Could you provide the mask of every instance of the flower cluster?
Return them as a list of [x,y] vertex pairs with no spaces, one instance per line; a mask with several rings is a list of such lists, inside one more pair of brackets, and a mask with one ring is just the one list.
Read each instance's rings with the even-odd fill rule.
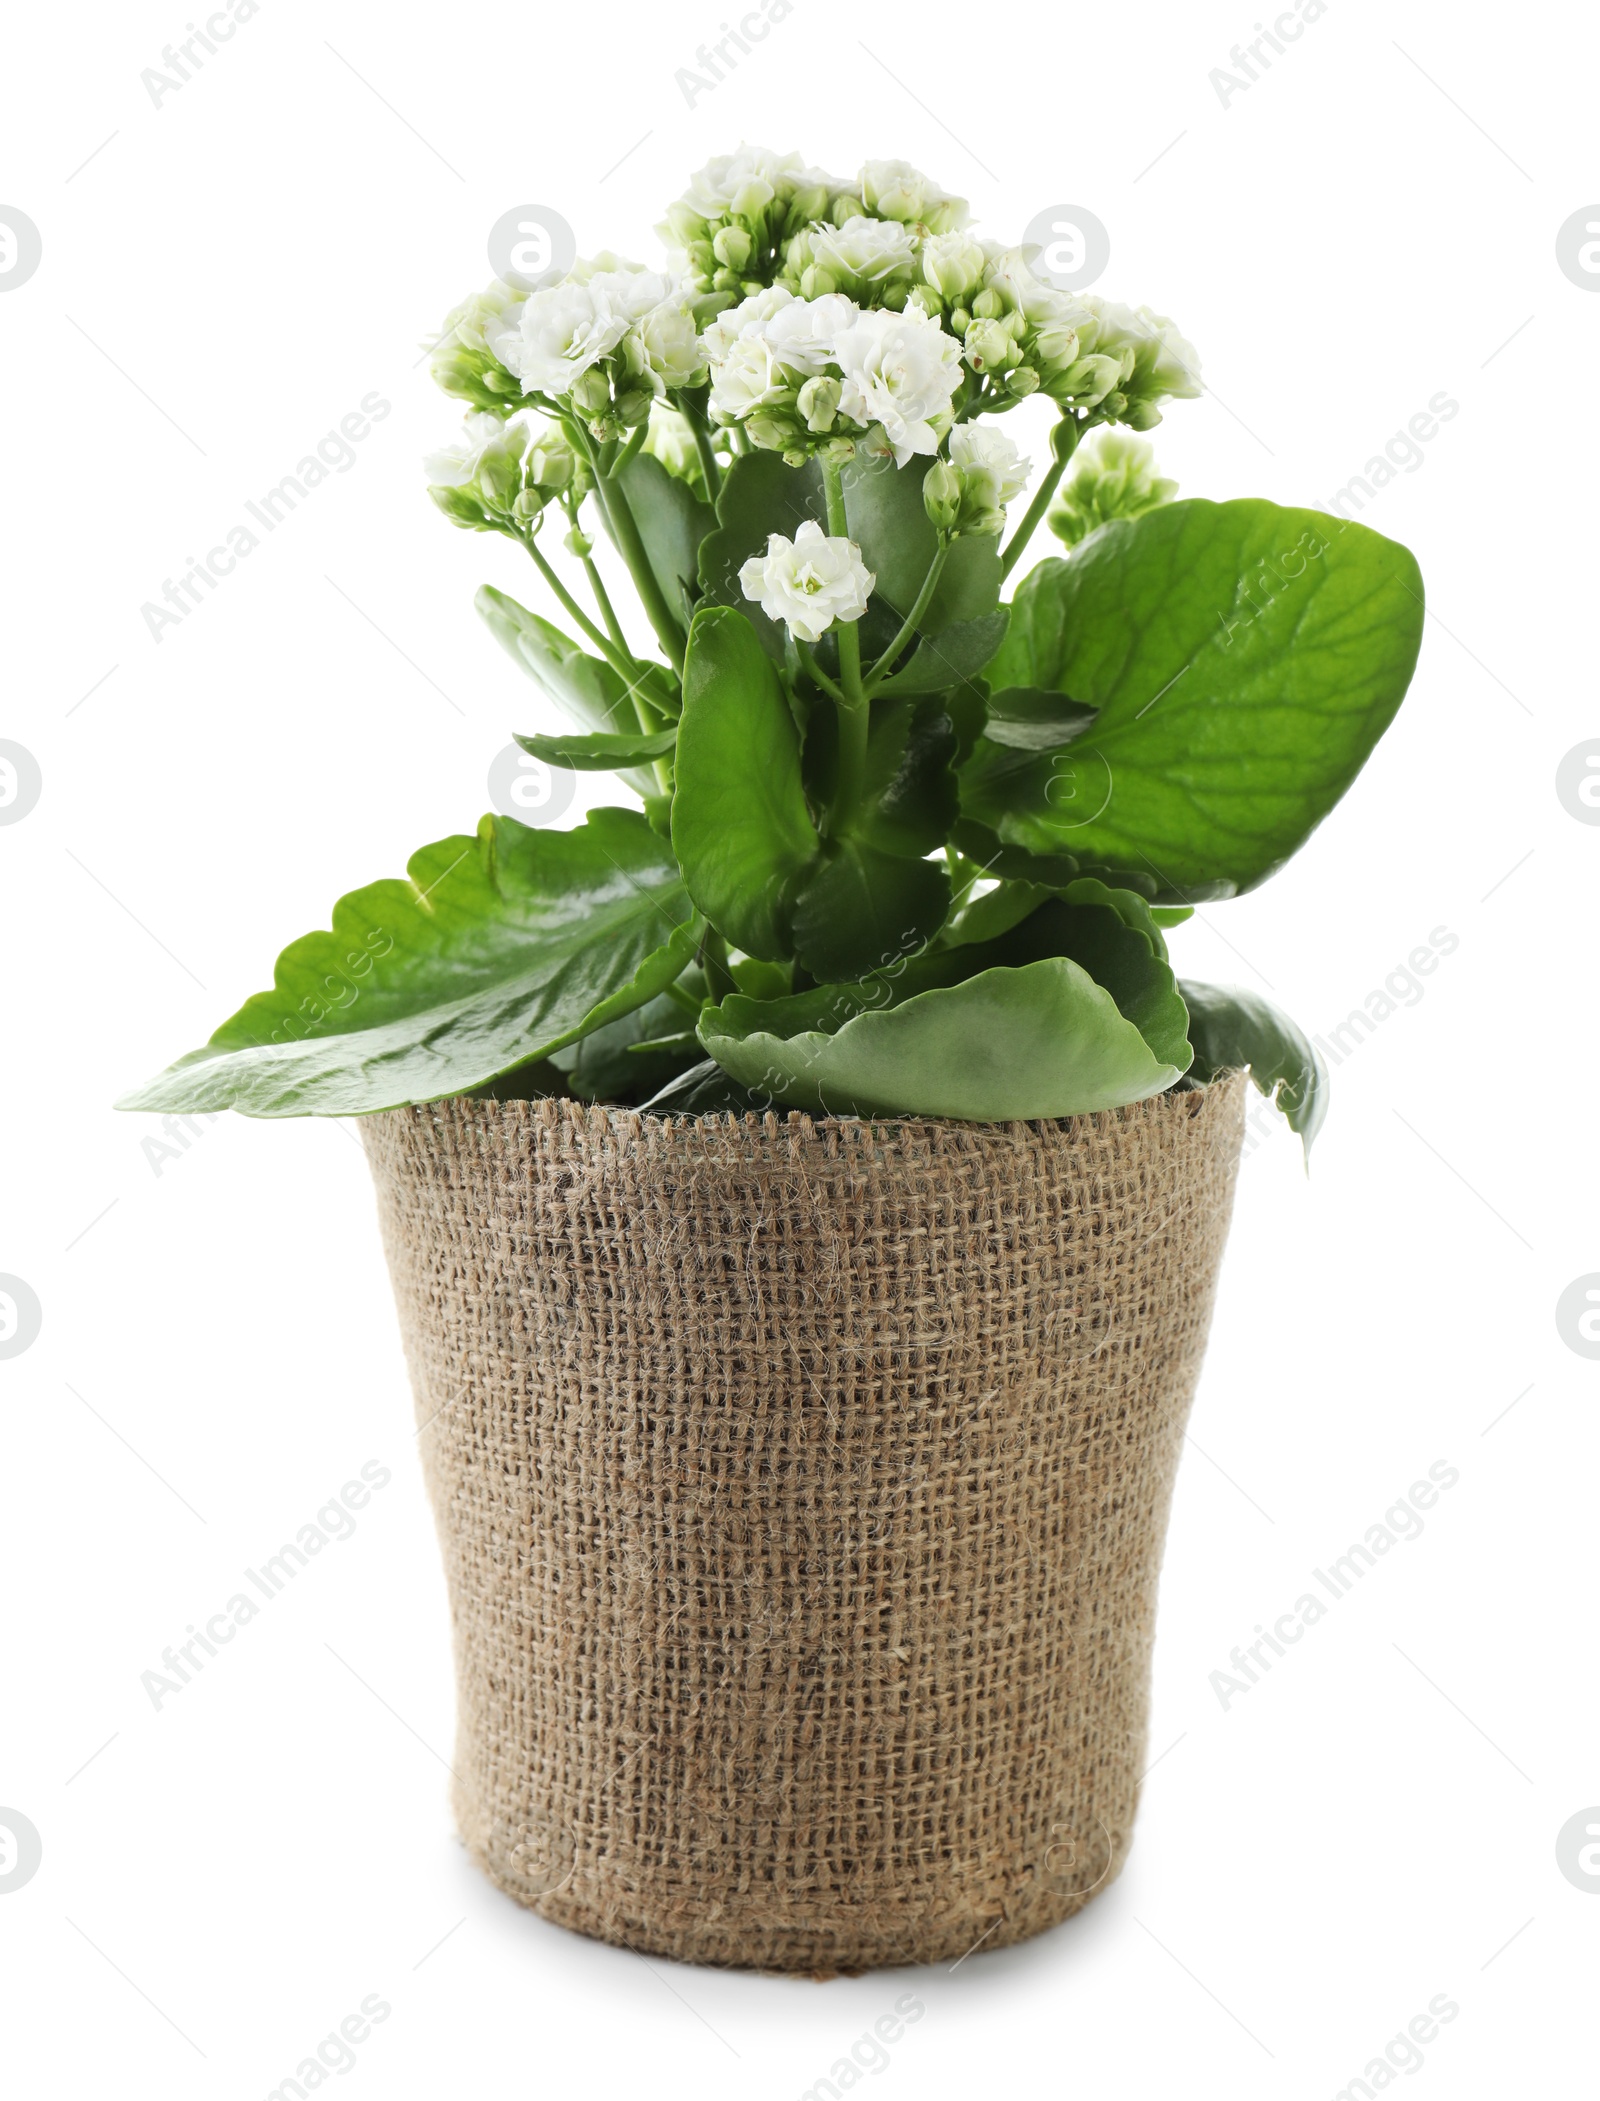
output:
[[424,463],[432,499],[453,522],[466,529],[506,532],[519,537],[531,530],[549,502],[561,499],[574,515],[588,485],[585,470],[559,425],[523,415],[506,422],[494,411],[469,411],[459,443],[429,455]]
[[777,533],[769,535],[766,555],[751,557],[740,569],[740,586],[746,599],[758,602],[770,619],[785,624],[797,642],[812,646],[837,622],[853,623],[864,615],[876,578],[865,566],[857,544],[844,536],[828,536],[814,520],[802,522],[792,541]]
[[862,308],[841,291],[803,299],[782,285],[764,289],[716,318],[702,338],[711,378],[709,406],[718,422],[741,425],[752,442],[797,460],[816,450],[848,456],[860,438],[868,451],[892,456],[899,467],[917,455],[932,455],[954,420],[953,398],[961,383],[959,344],[930,316],[917,309]]
[[[782,279],[811,297],[830,289],[850,290],[857,260],[871,260],[873,236],[860,228],[897,224],[925,235],[942,233],[966,224],[966,201],[947,195],[907,162],[892,160],[868,162],[853,181],[805,166],[798,154],[780,155],[761,148],[742,147],[736,154],[715,159],[692,178],[686,194],[671,206],[659,232],[690,291],[732,303]],[[811,266],[831,279],[806,287],[799,280]],[[813,258],[812,245],[819,237],[828,242],[823,259]],[[849,233],[842,245],[828,237]]]
[[524,298],[499,283],[454,311],[447,336],[433,355],[432,368],[442,387],[479,407],[509,413],[520,395],[568,401],[597,437],[610,438],[644,423],[654,402],[705,379],[694,310],[674,278],[607,253],[577,264],[567,277]]
[[1156,474],[1153,450],[1147,439],[1107,427],[1075,459],[1072,474],[1047,518],[1051,528],[1070,547],[1111,519],[1136,517],[1173,499],[1177,492],[1177,483]]
[[[526,297],[499,281],[455,309],[431,360],[436,378],[487,420],[470,426],[460,472],[434,474],[436,500],[463,523],[506,520],[519,500],[530,523],[552,490],[572,488],[577,458],[563,450],[564,483],[527,476],[532,439],[487,428],[530,400],[555,416],[599,473],[619,440],[631,439],[708,497],[714,497],[719,458],[755,445],[799,464],[815,456],[835,463],[859,451],[895,461],[934,460],[923,485],[927,512],[944,535],[996,533],[1028,474],[1013,445],[973,419],[1003,412],[1037,394],[1057,405],[1062,439],[1108,423],[1144,431],[1160,421],[1162,402],[1199,394],[1198,359],[1171,321],[1148,310],[1058,290],[1033,272],[1030,249],[1003,247],[968,230],[968,207],[904,161],[870,161],[850,180],[805,165],[799,156],[746,146],[697,173],[660,228],[671,252],[667,270],[651,270],[604,252]],[[1052,485],[1070,448],[1056,448]]]
[[977,423],[958,425],[950,434],[949,459],[936,461],[923,482],[924,507],[935,526],[950,537],[999,534],[1004,529],[1006,506],[1025,489],[1031,470],[1014,443],[1002,432]]

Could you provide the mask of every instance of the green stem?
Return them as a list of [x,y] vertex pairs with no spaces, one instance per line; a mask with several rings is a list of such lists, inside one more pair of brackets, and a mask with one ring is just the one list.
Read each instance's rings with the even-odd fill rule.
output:
[[639,531],[619,480],[602,475],[592,444],[585,444],[594,474],[595,492],[611,536],[627,566],[658,641],[673,667],[681,673],[686,647],[684,632],[672,615],[651,568]]
[[737,991],[737,985],[728,967],[726,943],[715,929],[708,925],[700,946],[700,960],[705,971],[710,995],[717,1002]]
[[941,539],[912,608],[892,642],[874,663],[864,679],[864,691],[869,697],[917,631],[932,599],[949,552],[949,541]]
[[710,501],[715,504],[721,489],[721,468],[716,456],[709,428],[705,420],[684,394],[679,394],[676,399],[679,410],[691,427],[707,486]]
[[546,582],[566,612],[630,687],[637,683],[644,670],[625,648],[620,648],[597,628],[563,583],[548,560],[539,549],[532,534],[523,535],[523,542]]
[[608,476],[612,478],[621,473],[641,449],[648,431],[648,416],[634,430],[622,451],[608,470]]
[[[846,829],[859,803],[866,762],[870,716],[861,678],[859,635],[853,623],[841,622],[835,626],[843,691],[838,696],[839,749],[836,789],[828,815],[828,832],[833,836]],[[826,458],[822,462],[830,537],[849,538],[839,462]]]
[[586,575],[609,634],[616,647],[631,655],[626,637],[621,627],[603,580],[591,556],[586,554],[582,559]]
[[834,680],[821,668],[812,649],[807,645],[795,642],[794,646],[798,660],[811,680],[841,707],[847,705],[846,697]]
[[1053,459],[1021,523],[1006,546],[1001,559],[1002,580],[1009,575],[1031,536],[1045,514],[1084,428],[1073,415],[1064,416],[1052,434]]

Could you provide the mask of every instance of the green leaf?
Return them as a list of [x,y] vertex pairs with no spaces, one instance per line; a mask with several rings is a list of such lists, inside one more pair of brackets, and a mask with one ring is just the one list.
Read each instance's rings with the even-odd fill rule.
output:
[[[476,595],[476,609],[507,652],[582,730],[603,734],[638,735],[639,719],[632,695],[620,674],[606,660],[589,656],[561,630],[493,587],[483,586]],[[638,769],[622,775],[628,786],[641,795],[653,794],[657,785],[652,772]],[[649,700],[652,691],[648,683],[642,689]]]
[[1068,956],[1113,998],[1120,1013],[1139,1030],[1155,1057],[1181,1074],[1192,1064],[1187,1008],[1165,957],[1165,945],[1141,898],[1091,878],[1072,883],[1062,897],[1049,900],[1002,941],[1008,961],[1021,962],[1052,955]]
[[942,925],[952,897],[949,876],[944,863],[886,853],[855,838],[828,842],[814,871],[807,874],[797,889],[791,926],[795,953],[803,967],[817,979],[858,978],[873,970],[885,969],[923,947]]
[[641,1113],[669,1116],[697,1116],[721,1113],[759,1113],[768,1107],[767,1100],[754,1097],[729,1076],[713,1059],[705,1058],[670,1081],[641,1106]]
[[1061,748],[1078,736],[1095,720],[1095,709],[1049,689],[1012,687],[992,692],[987,705],[987,718],[983,734],[990,743],[1013,750],[1033,753]]
[[[1151,953],[1165,963],[1167,951],[1159,913],[1153,912],[1142,895],[1124,888],[1108,886],[1097,878],[1073,877],[1049,884],[1005,879],[966,903],[941,938],[944,945],[957,946],[999,940],[1057,895],[1078,906],[1099,905],[1107,908],[1144,939]],[[1065,944],[1060,952],[1077,955],[1076,949]],[[1018,960],[1009,953],[1003,960]]]
[[1416,660],[1423,618],[1421,577],[1409,551],[1357,524],[1253,500],[1223,504],[1182,502],[1100,528],[1069,559],[1044,562],[1020,588],[1007,638],[987,675],[992,685],[1055,689],[1099,713],[1065,750],[1030,755],[982,739],[962,775],[963,812],[1010,844],[1043,854],[1067,852],[1083,865],[1149,869],[1162,902],[1186,902],[1247,891],[1281,866],[1343,795],[1400,703]]
[[1273,1100],[1302,1140],[1306,1158],[1327,1111],[1329,1077],[1325,1063],[1296,1024],[1260,996],[1238,988],[1221,988],[1184,981],[1180,987],[1190,1015],[1190,1035],[1196,1050],[1190,1077],[1203,1082],[1224,1071],[1248,1067],[1255,1086],[1269,1101]]
[[[568,1092],[580,1099],[638,1104],[704,1055],[692,1033],[687,1051],[662,1048],[667,1034],[680,1035],[691,1021],[676,999],[661,995],[601,1026],[555,1054],[551,1063],[562,1072]],[[698,977],[692,968],[682,983]]]
[[1004,635],[1009,616],[1008,608],[1001,607],[978,618],[956,622],[933,634],[923,634],[906,666],[885,679],[875,692],[880,696],[938,694],[957,687],[972,688],[978,673],[993,656]]
[[802,785],[799,739],[783,687],[749,620],[730,608],[702,608],[692,623],[685,668],[683,713],[678,733],[672,838],[690,895],[721,934],[750,955],[773,962],[787,958],[793,894],[801,876],[815,861],[819,846]]
[[[960,710],[949,695],[915,698],[879,695],[870,702],[867,749],[858,806],[851,820],[850,835],[886,854],[918,859],[942,847],[959,812],[959,791],[953,766],[962,742],[953,716]],[[835,706],[821,701],[813,708],[805,736],[803,770],[808,795],[818,807],[831,803],[835,792],[839,723]]]
[[346,895],[334,908],[332,932],[310,933],[279,956],[273,990],[253,996],[208,1042],[119,1104],[127,1108],[195,1111],[232,1107],[259,1116],[362,1114],[463,1093],[576,1040],[660,993],[687,966],[701,931],[672,854],[639,813],[603,808],[572,832],[531,829],[500,816],[483,817],[476,836],[454,835],[423,848],[410,860],[407,880],[385,880]]
[[608,771],[672,755],[677,739],[676,727],[653,733],[558,734],[517,734],[514,741],[530,754],[550,764],[576,771]]
[[[922,504],[922,484],[930,462],[916,459],[905,468],[861,454],[842,468],[841,483],[849,534],[876,580],[866,616],[859,624],[862,655],[867,662],[889,645],[915,602],[937,548],[937,535]],[[791,539],[807,517],[827,528],[826,500],[820,471],[814,461],[792,469],[776,453],[756,451],[736,459],[725,477],[717,508],[717,528],[701,544],[699,576],[706,601],[745,610],[769,655],[781,661],[785,631],[745,600],[737,577],[744,561],[765,551],[771,533]],[[1002,580],[997,542],[992,536],[967,536],[954,541],[919,631],[930,636],[995,615]],[[974,654],[982,638],[973,636],[970,651],[960,642],[950,648]]]
[[481,616],[513,660],[529,673],[573,720],[590,732],[637,733],[638,719],[624,679],[608,662],[588,655],[561,630],[491,586],[481,587],[474,602]]
[[[859,453],[841,469],[841,487],[849,535],[859,545],[865,565],[876,576],[873,597],[861,626],[863,655],[871,655],[886,646],[915,604],[938,547],[938,537],[923,504],[922,485],[932,462],[918,457],[899,469],[892,460]],[[918,629],[924,635],[938,636],[956,625],[977,621],[996,612],[1002,580],[998,539],[994,536],[963,536],[952,542],[934,593]]]
[[826,987],[799,1000],[760,1003],[735,994],[701,1015],[700,1038],[725,1072],[754,1093],[820,1113],[875,1115],[914,1114],[983,1122],[1068,1116],[1105,1109],[1161,1092],[1181,1077],[1177,1068],[1157,1058],[1108,993],[1071,959],[1053,957],[1015,968],[990,968],[953,986],[924,991],[879,1011],[859,1004],[860,987]]
[[813,461],[800,468],[789,468],[778,453],[756,450],[735,459],[725,474],[716,507],[716,528],[700,543],[698,574],[704,602],[737,608],[751,624],[768,656],[783,661],[786,631],[743,595],[738,573],[747,559],[765,553],[769,536],[776,532],[792,540],[799,526],[807,517],[826,524],[826,506],[820,471]]
[[716,524],[716,514],[684,481],[670,474],[655,457],[641,451],[631,460],[618,478],[639,532],[651,570],[670,609],[687,626],[693,610],[697,590],[699,549]]

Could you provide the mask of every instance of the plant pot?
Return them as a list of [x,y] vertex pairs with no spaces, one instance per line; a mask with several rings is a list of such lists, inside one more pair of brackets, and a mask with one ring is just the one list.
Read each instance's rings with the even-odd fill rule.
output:
[[817,1973],[943,1960],[1021,1940],[1069,1916],[1116,1875],[1129,1847],[1144,1757],[1156,1587],[1173,1482],[1213,1301],[1242,1141],[1243,1076],[1063,1123],[1001,1125],[712,1118],[676,1122],[564,1101],[452,1100],[364,1121],[452,1602],[459,1695],[454,1809],[471,1855],[497,1885],[550,1920],[633,1950],[691,1961]]

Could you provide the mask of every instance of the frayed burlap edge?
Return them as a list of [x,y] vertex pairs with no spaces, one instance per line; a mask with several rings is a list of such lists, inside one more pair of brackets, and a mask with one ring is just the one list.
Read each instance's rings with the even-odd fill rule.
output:
[[471,1855],[500,1887],[547,1918],[616,1944],[687,1961],[822,1973],[953,1958],[1020,1940],[1071,1915],[1116,1876],[1128,1851],[1143,1765],[1156,1590],[1172,1486],[1211,1311],[1241,1145],[1244,1079],[1235,1075],[1116,1111],[1044,1125],[657,1117],[564,1101],[447,1101],[364,1120],[453,1610],[459,1702],[454,1809]]

